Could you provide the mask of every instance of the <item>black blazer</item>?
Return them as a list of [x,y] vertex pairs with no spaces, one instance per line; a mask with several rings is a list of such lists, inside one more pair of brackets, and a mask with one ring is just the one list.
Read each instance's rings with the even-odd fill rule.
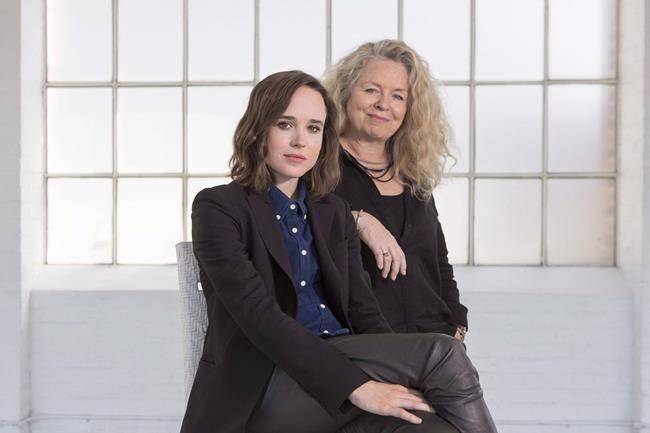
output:
[[[201,284],[206,298],[209,323],[202,358],[198,367],[181,430],[185,433],[213,432],[230,433],[244,433],[245,425],[271,374],[275,365],[284,370],[331,414],[340,414],[350,407],[347,397],[354,389],[369,380],[368,376],[342,353],[310,332],[295,320],[297,302],[288,257],[271,204],[266,197],[234,182],[201,191],[195,198],[192,208],[192,231],[194,251],[199,263]],[[349,206],[335,195],[330,194],[318,199],[307,196],[308,215],[319,260],[323,291],[330,308],[341,324],[356,333],[377,333],[392,332],[370,288],[367,275],[363,270],[359,251],[360,245]]]
[[369,273],[373,289],[384,314],[393,329],[397,332],[436,332],[454,335],[457,324],[467,326],[467,308],[459,302],[459,294],[452,267],[448,260],[446,243],[433,198],[428,202],[422,201],[410,194],[407,187],[404,192],[405,208],[403,227],[401,231],[395,227],[380,202],[380,194],[373,182],[359,167],[342,152],[340,158],[341,180],[335,192],[350,204],[352,209],[357,210],[361,209],[377,218],[383,225],[389,229],[406,255],[407,265],[407,275],[403,277],[400,273],[395,281],[383,278],[370,248],[362,242],[361,252],[365,269]]

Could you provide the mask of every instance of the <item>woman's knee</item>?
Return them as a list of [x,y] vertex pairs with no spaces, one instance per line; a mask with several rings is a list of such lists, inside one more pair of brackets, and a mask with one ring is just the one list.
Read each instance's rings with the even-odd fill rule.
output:
[[452,385],[457,391],[465,393],[480,390],[478,373],[467,354],[463,343],[459,340],[453,337],[442,334],[431,334],[430,339],[431,348],[429,361],[433,371],[448,378],[448,383]]
[[441,357],[448,358],[452,358],[457,362],[465,362],[471,364],[464,345],[461,341],[456,338],[445,334],[429,333],[430,334],[425,334],[431,347],[432,352],[437,352]]

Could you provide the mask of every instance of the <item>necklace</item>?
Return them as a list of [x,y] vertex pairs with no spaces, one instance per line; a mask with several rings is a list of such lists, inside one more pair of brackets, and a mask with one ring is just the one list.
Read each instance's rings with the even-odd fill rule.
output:
[[380,179],[383,177],[390,171],[393,166],[393,161],[392,156],[387,166],[381,169],[375,169],[367,167],[364,165],[351,154],[345,148],[341,147],[342,150],[346,156],[350,160],[361,169],[370,177],[374,180],[385,183],[391,181],[394,177],[395,173],[393,169],[393,171],[388,179]]

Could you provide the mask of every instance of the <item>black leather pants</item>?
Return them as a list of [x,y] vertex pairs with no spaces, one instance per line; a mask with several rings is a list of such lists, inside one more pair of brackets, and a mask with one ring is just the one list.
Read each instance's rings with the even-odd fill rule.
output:
[[437,413],[433,414],[414,411],[423,419],[423,424],[415,425],[397,418],[380,416],[365,412],[355,407],[346,414],[334,420],[314,399],[307,394],[283,371],[276,368],[269,382],[265,393],[248,423],[247,433],[332,433],[338,431],[342,433],[496,433],[496,428],[483,398],[477,372],[469,359],[461,342],[447,335],[428,333],[424,334],[369,334],[335,337],[327,340],[344,353],[373,379],[378,381],[397,384],[420,390]]

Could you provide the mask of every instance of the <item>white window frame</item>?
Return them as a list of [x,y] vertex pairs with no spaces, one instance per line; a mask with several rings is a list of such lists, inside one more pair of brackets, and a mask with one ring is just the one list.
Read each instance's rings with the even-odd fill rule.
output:
[[[23,68],[22,79],[23,100],[22,115],[22,186],[23,232],[23,257],[24,279],[32,289],[58,290],[176,290],[177,282],[174,265],[46,265],[44,261],[46,246],[45,223],[47,178],[57,176],[46,173],[45,136],[45,0],[23,0],[23,22],[30,26],[30,37],[23,40],[23,65],[42,65],[40,71],[37,67]],[[554,266],[471,266],[454,266],[461,290],[533,292],[540,287],[531,287],[530,281],[539,281],[543,287],[561,289],[569,276],[574,283],[573,287],[596,291],[625,289],[630,278],[640,273],[638,267],[642,245],[640,224],[622,226],[616,223],[615,249],[616,265],[603,267],[577,266],[558,267]],[[638,217],[641,210],[632,204],[642,190],[642,162],[643,148],[633,144],[644,138],[644,123],[633,122],[637,111],[643,109],[643,82],[634,82],[635,73],[643,72],[643,62],[631,51],[621,51],[619,42],[617,52],[617,78],[616,139],[617,170],[604,177],[615,177],[617,182],[616,205],[616,221]],[[617,40],[637,39],[644,27],[621,21],[619,12]],[[184,150],[183,173],[174,177],[183,177],[183,205],[187,200],[187,177],[207,177],[209,174],[191,175],[187,174],[186,151],[186,137],[184,137]],[[187,65],[184,61],[184,82],[172,84],[183,86],[183,103],[186,111]],[[637,8],[641,0],[618,0],[618,7]],[[403,0],[398,0],[399,38],[402,34]],[[448,82],[447,85],[465,85],[490,84],[474,81],[472,76],[468,82]],[[486,176],[474,174],[472,166],[469,174],[452,175],[471,179]],[[256,54],[255,63],[255,83],[258,79],[258,58]],[[327,0],[328,24],[331,16],[331,0]],[[185,25],[184,47],[187,54],[187,25]],[[473,215],[473,197],[469,196],[470,215]],[[327,52],[328,65],[331,60],[331,48],[328,43]],[[544,38],[548,38],[548,22],[546,18]],[[553,81],[545,79],[545,104],[548,83]],[[187,2],[185,2],[184,13],[185,23],[187,19]],[[470,218],[469,228],[471,239],[473,223]],[[260,4],[256,1],[256,21]],[[475,141],[473,136],[470,142],[473,150]],[[105,85],[116,86],[115,80]],[[547,179],[554,174],[543,173]],[[115,180],[115,169],[110,175]],[[606,79],[606,84],[616,84]],[[220,83],[204,83],[215,86]],[[258,44],[256,31],[256,53]],[[508,173],[498,174],[507,177]],[[38,21],[42,27],[35,26]]]

